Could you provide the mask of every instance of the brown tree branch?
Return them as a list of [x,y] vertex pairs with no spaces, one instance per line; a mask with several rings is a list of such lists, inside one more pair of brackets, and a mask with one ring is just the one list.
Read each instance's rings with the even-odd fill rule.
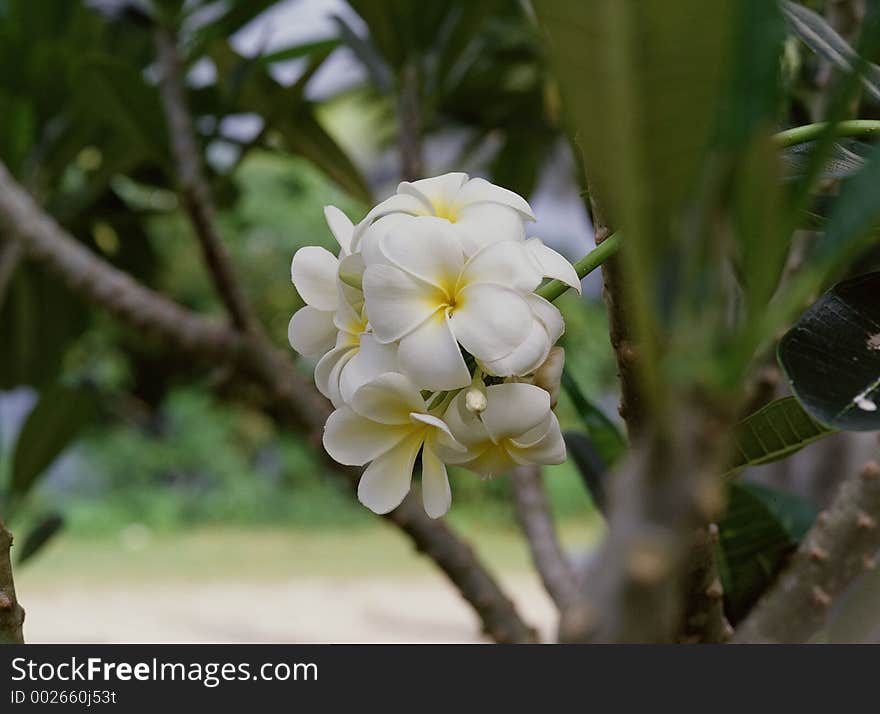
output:
[[694,545],[698,530],[716,516],[722,504],[719,478],[719,466],[726,442],[726,421],[708,414],[705,407],[682,398],[673,423],[661,431],[650,430],[635,444],[627,461],[611,480],[609,533],[584,578],[584,591],[581,602],[566,615],[560,627],[561,640],[577,642],[672,642],[679,636],[681,624],[686,617],[687,588],[692,582]]
[[518,466],[511,473],[516,513],[530,549],[532,560],[548,593],[561,613],[573,606],[580,599],[580,591],[575,570],[559,541],[542,481],[540,468],[536,466]]
[[160,76],[160,92],[178,173],[179,190],[183,204],[193,224],[217,292],[226,307],[235,326],[244,333],[257,330],[257,323],[238,283],[227,251],[217,228],[215,211],[207,183],[202,172],[200,153],[185,95],[182,65],[175,34],[160,25],[154,33]]
[[0,310],[3,307],[14,273],[20,262],[22,254],[22,250],[20,242],[9,236],[0,236]]
[[17,599],[14,584],[11,562],[11,548],[13,541],[12,535],[0,520],[0,644],[23,644],[23,625],[25,614]]
[[[82,246],[39,208],[0,162],[0,219],[18,236],[30,256],[43,263],[64,281],[71,289],[133,328],[153,332],[163,339],[171,349],[182,350],[211,364],[222,364],[231,367],[236,379],[256,384],[269,392],[274,409],[281,412],[285,422],[313,435],[316,441],[329,411],[329,404],[308,381],[296,372],[285,355],[256,336],[243,336],[224,325],[212,323],[141,285]],[[478,613],[489,636],[503,642],[533,642],[536,638],[534,631],[523,622],[512,604],[467,544],[442,523],[429,519],[414,499],[410,498],[385,518],[399,527],[409,536],[419,550],[434,560]],[[360,472],[333,464],[354,486]]]
[[720,643],[729,640],[734,632],[725,617],[723,603],[724,593],[719,574],[715,557],[714,549],[719,531],[714,523],[707,528],[699,529],[690,560],[690,571],[687,578],[685,591],[687,599],[684,608],[684,621],[680,629],[679,639],[681,643],[695,644],[700,643]]
[[826,624],[832,604],[858,576],[875,567],[874,559],[880,546],[880,465],[872,461],[858,474],[851,476],[842,483],[837,495],[827,511],[822,512],[785,570],[748,616],[738,627],[733,643],[794,643],[805,642]]

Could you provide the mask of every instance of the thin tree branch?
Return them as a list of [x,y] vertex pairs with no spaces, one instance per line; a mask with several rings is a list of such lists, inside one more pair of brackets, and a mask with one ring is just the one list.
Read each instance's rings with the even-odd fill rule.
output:
[[[82,246],[39,208],[25,190],[15,182],[0,162],[0,218],[19,237],[29,256],[43,263],[66,283],[72,291],[84,297],[134,329],[150,331],[161,337],[171,349],[184,350],[208,363],[229,365],[237,379],[256,384],[269,392],[273,406],[283,413],[284,421],[308,433],[316,442],[330,409],[328,403],[309,382],[292,368],[286,356],[257,336],[239,334],[227,326],[210,322],[143,286]],[[477,612],[488,635],[499,642],[532,642],[536,640],[535,632],[523,622],[512,604],[467,544],[442,523],[430,519],[410,497],[398,509],[384,517],[399,527],[411,538],[417,548],[433,559]],[[356,485],[360,472],[334,463],[334,467]]]
[[821,514],[786,569],[737,629],[733,643],[804,643],[827,622],[831,606],[856,578],[875,567],[875,557],[880,547],[880,466],[872,461],[858,474],[851,476],[842,483],[837,495],[828,509]]
[[191,219],[217,292],[226,307],[235,326],[244,333],[257,330],[257,323],[238,283],[227,251],[217,228],[215,211],[208,186],[202,171],[200,153],[185,95],[182,65],[175,34],[159,25],[154,33],[160,76],[160,92],[168,126],[172,150],[178,170],[179,189],[183,204]]
[[0,520],[0,644],[23,644],[23,625],[25,614],[17,599],[14,584],[11,562],[11,548],[13,541],[12,535]]
[[397,136],[401,178],[406,181],[413,181],[421,177],[423,170],[422,141],[422,125],[420,103],[419,75],[416,66],[409,62],[404,67],[401,73],[397,107],[398,129]]
[[517,516],[529,546],[533,562],[549,595],[561,613],[573,606],[581,597],[575,570],[559,541],[542,481],[540,468],[536,466],[521,466],[514,469],[511,474]]

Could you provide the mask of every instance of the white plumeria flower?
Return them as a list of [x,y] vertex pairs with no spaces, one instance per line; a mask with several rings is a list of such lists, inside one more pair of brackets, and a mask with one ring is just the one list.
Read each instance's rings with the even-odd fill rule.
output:
[[[362,319],[354,307],[346,286],[341,284],[338,278],[339,268],[339,259],[326,249],[316,246],[306,246],[296,251],[291,264],[291,278],[293,283],[306,305],[294,314],[288,325],[288,338],[292,347],[303,356],[314,357],[323,355],[337,345],[337,330],[352,331],[356,336],[362,329],[357,329],[356,323]],[[353,223],[337,208],[328,205],[325,209],[325,217],[333,234],[340,246],[340,255],[348,255],[354,230]],[[337,322],[341,322],[343,327],[337,326]]]
[[425,511],[434,519],[447,513],[451,503],[451,492],[445,465],[436,452],[441,449],[446,453],[455,453],[463,448],[454,438],[446,424],[438,417],[429,413],[427,405],[419,392],[406,377],[398,373],[385,373],[359,388],[349,404],[333,412],[326,423],[323,441],[327,453],[339,463],[356,466],[369,465],[361,477],[358,488],[358,499],[375,513],[384,514],[397,507],[410,490],[413,470],[417,456],[422,454],[422,494]]
[[[493,362],[509,356],[530,337],[534,321],[532,305],[524,296],[539,285],[541,277],[528,256],[523,243],[503,242],[491,244],[467,259],[458,241],[441,219],[423,216],[400,224],[383,237],[380,248],[387,263],[368,265],[362,279],[367,313],[376,338],[383,343],[399,341],[399,359],[402,370],[422,388],[432,390],[448,390],[466,386],[472,379],[458,344],[482,362]],[[504,364],[514,372],[529,365]]]
[[502,474],[517,465],[529,464],[546,465],[563,463],[566,457],[566,450],[557,418],[550,408],[550,396],[544,389],[527,383],[503,383],[486,388],[487,407],[478,414],[468,410],[464,391],[454,398],[444,415],[444,419],[458,442],[467,448],[467,452],[443,451],[443,457],[447,463],[460,465],[486,477]]
[[353,240],[353,250],[361,251],[360,242],[366,240],[374,221],[390,215],[423,216],[434,216],[444,220],[450,226],[469,257],[490,243],[502,240],[524,240],[524,223],[536,219],[527,201],[517,194],[480,178],[469,179],[465,173],[449,173],[444,175],[412,182],[401,182],[395,195],[373,208],[356,230]]

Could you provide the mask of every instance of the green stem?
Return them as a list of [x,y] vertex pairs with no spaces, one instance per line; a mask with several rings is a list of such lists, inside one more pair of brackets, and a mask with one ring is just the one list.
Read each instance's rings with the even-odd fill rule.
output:
[[[780,147],[785,148],[815,140],[821,137],[828,127],[828,123],[823,122],[796,127],[777,133],[774,138]],[[835,136],[842,137],[847,137],[880,135],[880,120],[859,119],[843,121],[836,123],[833,128]]]
[[[606,260],[616,253],[621,243],[621,237],[619,233],[614,233],[589,253],[574,264],[578,277],[582,279],[598,267]],[[568,285],[554,279],[536,290],[536,294],[552,302],[569,289]]]

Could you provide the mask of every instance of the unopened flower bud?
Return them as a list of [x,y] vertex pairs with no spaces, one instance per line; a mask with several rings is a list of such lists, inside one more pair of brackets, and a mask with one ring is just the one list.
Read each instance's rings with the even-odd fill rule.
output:
[[561,378],[564,364],[564,349],[559,346],[555,346],[550,351],[546,360],[535,372],[533,380],[535,385],[543,389],[549,393],[551,401],[551,408],[555,408],[559,395]]
[[485,388],[481,386],[472,386],[467,392],[465,396],[465,404],[468,411],[475,414],[480,414],[487,408],[488,404]]

